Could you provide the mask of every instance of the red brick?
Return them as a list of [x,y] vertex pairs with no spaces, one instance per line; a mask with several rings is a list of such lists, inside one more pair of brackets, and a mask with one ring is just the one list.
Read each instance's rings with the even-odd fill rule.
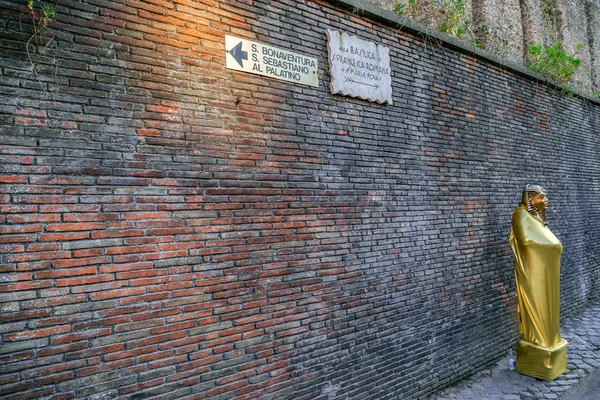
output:
[[[128,316],[116,316],[118,317],[107,318],[85,322],[80,323],[73,325],[73,331],[80,331],[92,329],[96,329],[105,326],[112,326],[121,324],[125,324],[130,321]],[[115,327],[115,332],[117,331]]]
[[20,108],[15,111],[16,116],[17,115],[23,115],[37,117],[47,117],[47,112],[44,110],[28,108]]
[[30,242],[35,241],[36,237],[35,235],[7,235],[0,237],[0,243],[17,243]]
[[88,239],[91,235],[87,232],[73,232],[71,233],[67,233],[45,234],[39,234],[39,241],[66,241],[75,240]]
[[113,362],[105,362],[101,364],[92,367],[82,368],[77,370],[77,375],[81,377],[100,373],[109,370],[116,370],[133,365],[136,361],[132,359],[125,359]]
[[35,275],[36,279],[44,279],[60,277],[68,276],[87,275],[93,275],[97,273],[96,267],[87,267],[83,268],[59,269],[55,270],[45,271],[36,272]]
[[160,385],[164,383],[164,378],[160,378],[156,379],[150,380],[140,383],[128,386],[123,387],[119,389],[119,392],[125,394],[142,391],[144,389]]
[[156,245],[147,245],[143,246],[134,246],[112,247],[105,250],[107,255],[129,254],[132,253],[143,253],[152,252],[156,251]]
[[87,212],[94,213],[98,212],[102,209],[99,205],[85,204],[53,204],[51,205],[40,205],[40,212],[47,213],[58,213]]
[[216,384],[218,385],[222,385],[244,379],[249,377],[255,375],[255,371],[253,370],[249,370],[235,374],[230,375],[224,378],[223,378],[216,380]]
[[4,337],[6,341],[13,341],[26,340],[31,339],[59,334],[68,332],[72,329],[68,326],[62,326],[60,327],[55,327],[30,331],[25,331],[13,334],[6,334]]
[[186,355],[180,355],[182,356],[178,356],[169,358],[163,358],[158,361],[151,362],[147,365],[150,369],[154,369],[163,368],[164,366],[173,365],[179,365],[184,362],[188,361],[188,356]]
[[119,230],[115,231],[95,231],[91,232],[91,236],[93,239],[102,238],[115,238],[122,237],[143,236],[145,231],[141,230],[124,230],[119,228]]
[[31,224],[27,225],[0,225],[0,234],[4,235],[5,234],[16,234],[29,233],[42,232],[44,228],[42,224]]
[[21,381],[17,383],[9,385],[4,385],[2,388],[2,393],[3,395],[7,395],[13,393],[27,390],[33,388],[34,384],[32,381]]
[[35,380],[37,386],[43,386],[53,384],[64,381],[73,379],[75,375],[73,371],[68,371],[57,374],[45,376],[41,378]]
[[144,354],[155,354],[157,351],[157,345],[152,345],[150,346],[140,347],[133,349],[124,351],[112,352],[104,357],[106,361],[112,361],[137,357]]
[[22,302],[21,307],[25,309],[29,309],[51,307],[61,305],[77,303],[82,303],[86,301],[86,295],[67,295],[52,297],[48,297],[37,299],[29,300]]
[[32,244],[27,246],[27,251],[32,252],[41,252],[54,251],[59,250],[60,246],[58,243],[49,243],[45,244]]
[[211,390],[207,393],[208,397],[216,396],[220,394],[235,390],[247,385],[249,381],[245,380],[240,380],[242,381],[235,382],[227,385],[221,386],[215,389]]
[[198,343],[203,341],[205,339],[201,336],[196,336],[194,337],[190,337],[176,340],[160,344],[159,347],[161,350],[174,348],[177,352],[179,348],[180,348],[192,345],[196,345]]
[[6,218],[9,223],[23,224],[39,222],[57,222],[61,220],[60,214],[15,214],[13,215],[8,215]]
[[69,214],[64,214],[63,219],[64,222],[83,222],[106,221],[113,221],[119,219],[119,215],[115,213],[73,213]]
[[45,127],[49,126],[49,120],[45,119],[28,118],[24,117],[15,117],[14,119],[15,125],[35,126],[40,127]]
[[99,273],[111,273],[118,272],[148,270],[152,271],[153,265],[151,262],[137,262],[139,263],[117,264],[110,264],[104,265],[99,268]]
[[145,304],[140,305],[136,305],[127,307],[112,308],[112,309],[98,311],[98,315],[104,318],[110,317],[118,315],[127,315],[139,312],[146,311],[149,307]]
[[155,292],[159,292],[168,291],[166,292],[175,291],[181,289],[189,288],[193,286],[193,282],[174,282],[176,283],[162,284],[159,286],[152,286],[148,287],[148,292],[150,293]]
[[146,290],[143,288],[128,288],[124,289],[98,292],[96,293],[91,293],[89,296],[91,300],[102,300],[114,298],[120,298],[124,297],[140,295],[141,294],[145,294]]
[[84,342],[76,342],[78,343],[66,344],[68,345],[55,346],[44,348],[39,350],[39,356],[44,357],[59,354],[63,354],[70,353],[88,348],[88,344]]
[[92,230],[105,229],[106,225],[102,223],[65,223],[63,224],[51,224],[46,227],[47,231],[52,232],[62,232],[81,231]]
[[38,206],[36,205],[3,205],[5,206],[0,206],[0,214],[17,213],[28,213],[37,212],[38,210]]
[[145,339],[139,340],[139,346],[145,346],[153,344],[162,343],[180,339],[186,336],[186,332],[181,331],[179,332],[173,332],[168,334],[162,335],[153,336],[149,338]]
[[98,337],[110,335],[112,329],[106,328],[78,333],[71,333],[66,335],[56,336],[51,338],[51,345],[57,345],[84,340],[93,339]]
[[22,361],[30,359],[34,357],[35,353],[32,351],[23,351],[25,352],[13,353],[9,354],[0,356],[0,362],[4,365],[9,363]]
[[85,285],[111,281],[114,280],[114,276],[106,274],[102,275],[96,275],[92,277],[71,278],[61,279],[57,279],[54,283],[56,287],[63,287],[68,286],[68,287],[80,285]]
[[135,304],[140,303],[164,300],[170,297],[169,293],[165,292],[160,292],[158,293],[148,294],[148,295],[124,298],[119,301],[120,304],[123,305]]
[[38,289],[50,287],[52,286],[52,281],[33,281],[31,282],[23,282],[7,284],[0,284],[0,292],[16,291],[20,291]]
[[[121,280],[140,278],[155,277],[165,275],[167,271],[161,270],[143,269],[145,270],[135,270],[116,274],[116,279]],[[102,268],[99,269],[102,271]]]
[[223,359],[221,355],[215,355],[211,356],[204,356],[194,361],[187,363],[181,364],[180,369],[183,372],[188,370],[197,368],[201,366],[213,364],[218,362]]
[[[53,267],[58,269],[61,268],[70,268],[84,266],[89,265],[104,264],[110,261],[110,258],[104,256],[102,257],[86,257],[73,259],[63,260],[57,260],[52,262]],[[103,273],[105,271],[100,270],[100,273]]]
[[51,315],[51,311],[46,309],[46,310],[25,311],[19,312],[8,313],[2,316],[2,321],[6,323],[11,322],[23,320],[34,320],[32,319],[47,317]]
[[178,251],[162,251],[155,253],[145,254],[141,256],[141,259],[146,261],[147,260],[158,260],[163,259],[183,257],[189,254],[187,250],[180,250]]

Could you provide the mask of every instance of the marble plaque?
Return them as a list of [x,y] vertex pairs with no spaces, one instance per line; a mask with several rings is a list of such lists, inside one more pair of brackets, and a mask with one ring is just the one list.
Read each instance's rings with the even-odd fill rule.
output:
[[330,89],[332,94],[340,94],[355,97],[374,102],[392,104],[392,93],[389,48],[374,43],[348,34],[332,30],[327,30],[329,59],[329,64],[331,79]]

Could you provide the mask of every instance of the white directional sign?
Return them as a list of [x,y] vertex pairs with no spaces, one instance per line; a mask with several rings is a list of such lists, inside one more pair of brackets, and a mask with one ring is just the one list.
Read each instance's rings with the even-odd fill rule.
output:
[[348,34],[327,29],[331,81],[330,88],[332,94],[341,94],[375,102],[392,104],[392,95],[389,48],[356,37]]
[[226,68],[247,72],[310,86],[318,87],[318,70],[317,59],[288,51],[245,39],[238,38],[227,35],[225,36],[226,56]]

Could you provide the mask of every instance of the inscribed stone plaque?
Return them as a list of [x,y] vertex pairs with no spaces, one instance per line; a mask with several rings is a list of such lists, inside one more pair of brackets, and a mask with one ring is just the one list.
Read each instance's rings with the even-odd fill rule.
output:
[[359,38],[348,34],[327,29],[330,71],[331,77],[330,89],[332,94],[341,94],[375,102],[392,104],[392,95],[389,48]]

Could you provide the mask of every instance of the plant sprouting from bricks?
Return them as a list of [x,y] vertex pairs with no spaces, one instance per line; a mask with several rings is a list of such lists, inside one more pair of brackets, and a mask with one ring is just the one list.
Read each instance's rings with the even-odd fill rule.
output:
[[28,57],[40,84],[43,86],[37,75],[37,62],[34,61],[33,54],[45,55],[50,45],[54,39],[54,34],[49,25],[55,20],[55,9],[57,1],[53,4],[46,4],[32,0],[28,0],[27,5],[27,14],[29,15],[32,26],[32,34],[27,41],[25,47]]
[[[555,42],[552,46],[548,47],[543,46],[539,43],[530,45],[528,50],[529,56],[529,67],[534,71],[550,79],[563,84],[569,82],[582,61],[574,55],[568,55],[562,47],[562,42]],[[577,47],[578,51],[582,49],[583,45],[579,44]]]
[[27,42],[27,51],[29,52],[30,46],[34,45],[37,49],[39,53],[43,54],[48,47],[53,38],[53,35],[49,25],[55,18],[55,5],[45,4],[39,4],[33,0],[28,0],[27,7],[27,11],[30,16],[33,27],[33,33]]

